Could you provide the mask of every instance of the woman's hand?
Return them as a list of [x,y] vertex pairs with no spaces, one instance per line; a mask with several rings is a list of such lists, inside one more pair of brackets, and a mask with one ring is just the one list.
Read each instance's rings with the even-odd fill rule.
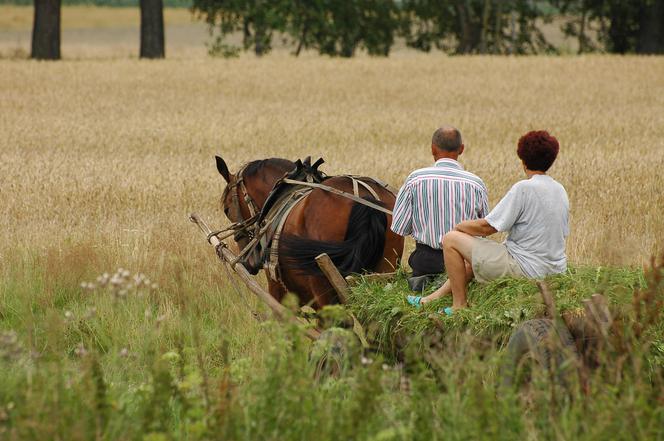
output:
[[472,220],[464,221],[460,223],[455,226],[454,230],[468,234],[474,236],[488,236],[497,232],[497,230],[493,227],[483,218],[483,219]]

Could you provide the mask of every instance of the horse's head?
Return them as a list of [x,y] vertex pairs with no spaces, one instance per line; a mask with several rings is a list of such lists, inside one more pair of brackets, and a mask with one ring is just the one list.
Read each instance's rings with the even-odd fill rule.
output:
[[[267,197],[277,181],[288,171],[295,167],[293,162],[280,159],[270,159],[259,161],[254,161],[244,165],[237,173],[231,174],[224,160],[220,156],[215,156],[217,169],[226,182],[226,186],[221,197],[221,206],[226,216],[231,222],[239,224],[246,223],[245,228],[239,228],[233,237],[240,250],[244,249],[252,239],[255,231],[250,219],[255,219],[263,206]],[[246,255],[242,262],[251,274],[257,274],[263,265],[260,259],[261,252],[260,244],[256,244],[253,250]]]

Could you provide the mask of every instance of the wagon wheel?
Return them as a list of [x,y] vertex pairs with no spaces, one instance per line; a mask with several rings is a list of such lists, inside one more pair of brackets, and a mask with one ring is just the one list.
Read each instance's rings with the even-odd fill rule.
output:
[[361,342],[354,332],[346,329],[334,327],[322,332],[319,338],[314,342],[309,355],[310,362],[315,364],[315,379],[321,379],[327,377],[338,377],[344,372],[353,367],[353,364],[360,360],[362,349]]
[[504,361],[501,370],[502,382],[504,386],[522,389],[530,386],[535,375],[551,375],[558,385],[567,387],[577,356],[574,340],[568,330],[564,326],[556,327],[551,319],[535,319],[524,322],[513,334],[508,342]]

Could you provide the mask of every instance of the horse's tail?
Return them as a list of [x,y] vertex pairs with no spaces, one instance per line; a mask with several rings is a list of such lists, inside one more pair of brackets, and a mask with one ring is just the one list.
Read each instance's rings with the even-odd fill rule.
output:
[[[349,217],[347,231],[344,241],[340,242],[314,240],[294,235],[284,235],[281,239],[279,249],[279,258],[280,264],[284,269],[293,270],[302,274],[313,275],[323,275],[314,258],[323,253],[327,254],[343,276],[368,270],[374,270],[379,263],[383,255],[387,225],[387,218],[385,213],[359,203],[354,203]],[[380,206],[380,202],[371,197],[365,197],[365,199]]]

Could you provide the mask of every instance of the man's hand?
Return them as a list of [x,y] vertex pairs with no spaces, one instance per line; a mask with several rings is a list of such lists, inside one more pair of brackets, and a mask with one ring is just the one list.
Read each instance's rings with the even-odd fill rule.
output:
[[460,223],[455,226],[454,230],[458,231],[474,236],[488,236],[497,232],[497,230],[493,227],[483,218],[483,219],[472,220],[464,221]]

